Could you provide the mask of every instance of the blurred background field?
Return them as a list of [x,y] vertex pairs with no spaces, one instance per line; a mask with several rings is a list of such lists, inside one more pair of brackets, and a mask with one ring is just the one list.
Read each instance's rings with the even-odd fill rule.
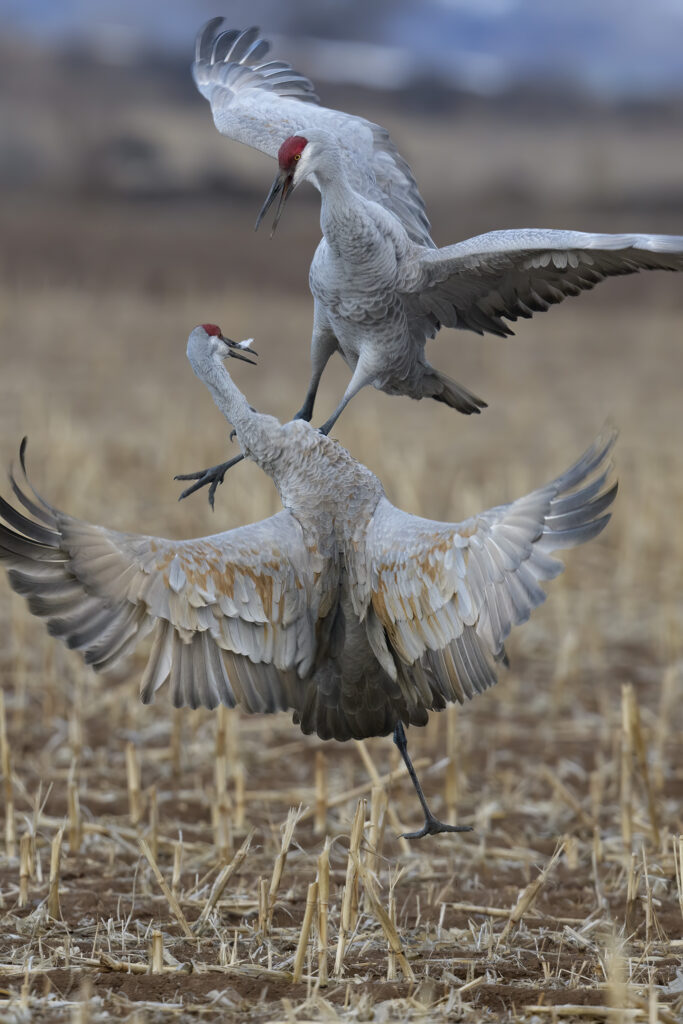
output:
[[[507,341],[444,330],[429,351],[430,360],[490,402],[480,417],[464,418],[435,403],[414,403],[365,390],[340,420],[334,435],[379,475],[391,500],[419,515],[454,520],[516,496],[558,474],[585,448],[608,416],[621,429],[615,459],[620,488],[612,522],[600,539],[567,555],[567,573],[549,586],[549,601],[510,642],[511,667],[493,693],[409,736],[413,755],[437,763],[424,780],[437,808],[476,826],[475,834],[402,849],[388,824],[378,870],[385,904],[390,876],[404,869],[395,889],[399,931],[416,980],[387,977],[386,939],[367,895],[341,980],[318,989],[317,961],[298,986],[277,971],[291,971],[306,895],[323,842],[308,818],[297,826],[269,935],[258,930],[258,878],[269,879],[289,803],[313,806],[317,740],[302,738],[287,719],[230,721],[231,747],[215,761],[216,715],[172,712],[162,691],[154,711],[135,702],[141,660],[112,680],[95,679],[51,641],[4,584],[0,591],[0,675],[5,696],[16,844],[5,847],[0,873],[5,932],[0,948],[0,997],[12,1019],[69,1019],[92,993],[92,1018],[197,1014],[203,1019],[418,1019],[529,1019],[557,1006],[631,1007],[629,1019],[674,1020],[680,1011],[682,908],[671,839],[681,831],[681,623],[683,619],[682,280],[673,274],[645,274],[609,282],[526,323]],[[292,198],[274,240],[252,226],[274,172],[269,159],[221,140],[187,73],[192,32],[178,53],[190,5],[173,5],[163,48],[149,49],[149,37],[110,31],[53,34],[15,16],[0,42],[0,460],[9,463],[27,433],[32,481],[52,502],[77,516],[124,530],[175,536],[201,535],[268,515],[279,507],[272,484],[252,465],[239,465],[225,480],[212,515],[202,494],[179,504],[173,474],[217,462],[228,448],[227,429],[184,359],[187,334],[197,322],[216,321],[233,338],[255,337],[259,367],[237,366],[234,376],[256,408],[287,418],[299,406],[307,382],[311,311],[306,272],[319,235],[317,194],[303,188]],[[300,41],[326,31],[302,4],[290,25],[263,4],[262,26],[298,32],[275,52],[316,77],[321,101],[374,119],[388,127],[421,186],[438,245],[496,228],[520,226],[683,233],[683,93],[674,77],[629,89],[617,73],[598,89],[580,61],[571,80],[571,36],[555,70],[457,82],[438,71],[367,85],[373,56],[347,42],[331,14],[329,38],[358,74],[325,82],[325,49]],[[158,803],[159,865],[170,880],[178,831],[189,841],[177,890],[190,923],[198,916],[216,873],[253,824],[257,830],[248,859],[222,898],[210,936],[188,942],[136,848]],[[77,851],[64,840],[61,924],[46,918],[49,845],[67,808],[69,778],[78,790],[85,833]],[[469,905],[509,911],[562,836],[571,839],[530,920],[496,949],[505,917],[456,908]],[[349,796],[326,815],[332,847],[332,962],[354,800]],[[329,798],[369,781],[367,766],[353,745],[326,744]],[[147,964],[151,929],[160,928],[169,957],[160,976],[118,973],[97,958],[104,949],[120,963]],[[132,742],[142,771],[142,824],[130,824],[125,746]],[[314,419],[325,420],[344,388],[349,371],[336,359],[325,376]],[[35,854],[27,904],[18,907],[19,839],[26,830]],[[391,785],[390,802],[406,828],[419,817],[404,779]],[[397,762],[389,739],[366,744],[381,775]],[[632,684],[642,732],[623,728],[624,684]],[[500,4],[500,18],[533,17],[535,4]],[[241,772],[247,773],[244,823],[234,819]],[[463,35],[452,40],[464,53],[469,4],[461,10]],[[630,746],[642,734],[649,771]],[[41,816],[32,809],[38,789],[47,800]],[[384,31],[378,14],[366,34]]]

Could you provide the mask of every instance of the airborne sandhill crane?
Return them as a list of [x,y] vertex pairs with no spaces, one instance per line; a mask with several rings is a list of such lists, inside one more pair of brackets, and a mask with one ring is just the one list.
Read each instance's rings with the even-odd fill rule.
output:
[[[311,379],[299,417],[310,420],[320,379],[331,354],[339,351],[353,373],[342,400],[321,429],[327,434],[352,397],[369,384],[390,394],[433,398],[465,413],[476,413],[486,403],[430,365],[425,356],[425,343],[445,326],[504,336],[513,333],[506,322],[529,316],[595,285],[607,277],[648,269],[683,270],[683,237],[640,234],[591,234],[574,231],[531,229],[496,231],[438,249],[433,241],[422,198],[410,170],[384,129],[357,116],[319,106],[312,83],[282,61],[264,61],[270,46],[255,29],[222,31],[223,19],[209,21],[198,35],[193,73],[197,88],[209,102],[219,132],[279,159],[279,171],[256,225],[279,196],[274,228],[291,191],[306,180],[320,190],[322,238],[310,267],[310,287],[314,297]],[[210,500],[226,471],[239,457],[203,472],[182,477],[211,484]]]
[[425,812],[424,826],[407,838],[464,829],[440,823],[430,811],[408,755],[404,725],[426,725],[429,712],[484,691],[497,681],[491,661],[505,661],[504,639],[546,597],[538,582],[555,577],[564,567],[550,553],[594,538],[607,524],[617,485],[606,488],[613,433],[598,439],[568,471],[529,495],[456,524],[429,521],[391,506],[378,479],[337,443],[301,420],[284,423],[252,410],[222,363],[240,350],[213,324],[193,329],[186,350],[193,368],[236,431],[243,452],[273,478],[284,509],[266,520],[204,538],[178,541],[118,532],[82,522],[51,507],[25,482],[10,478],[15,495],[32,519],[0,498],[0,560],[4,560],[12,587],[27,599],[31,612],[47,619],[48,631],[76,650],[97,670],[105,670],[131,651],[142,637],[154,630],[153,645],[141,683],[141,699],[147,704],[169,676],[173,705],[212,708],[220,703],[262,713],[290,710],[303,732],[341,740],[393,733]]

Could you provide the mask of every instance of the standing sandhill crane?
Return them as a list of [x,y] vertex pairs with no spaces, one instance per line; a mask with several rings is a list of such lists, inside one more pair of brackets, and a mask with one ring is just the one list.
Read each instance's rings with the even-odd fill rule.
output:
[[390,504],[378,479],[337,443],[301,420],[284,423],[252,410],[222,363],[239,349],[212,324],[193,329],[187,347],[190,363],[236,431],[242,450],[274,480],[284,509],[266,520],[204,538],[177,541],[117,532],[82,522],[51,507],[28,485],[10,477],[15,495],[32,519],[0,498],[0,560],[4,560],[12,587],[27,599],[31,612],[47,619],[48,631],[79,651],[95,669],[105,670],[131,651],[142,637],[154,630],[153,645],[141,683],[141,699],[147,704],[168,677],[174,706],[239,705],[248,712],[290,710],[303,732],[340,740],[393,733],[424,809],[425,825],[407,838],[463,829],[438,822],[429,808],[407,752],[404,725],[426,725],[428,713],[486,690],[497,680],[490,660],[505,661],[504,639],[546,597],[538,582],[555,577],[564,567],[550,553],[589,540],[605,528],[617,485],[605,490],[614,435],[599,438],[568,471],[529,495],[456,524],[435,522],[408,514]]
[[[209,21],[198,35],[193,73],[197,88],[209,102],[219,132],[279,159],[279,170],[256,226],[277,197],[275,228],[289,193],[306,180],[321,192],[321,239],[310,267],[310,287],[314,297],[311,377],[304,403],[296,417],[311,420],[319,382],[331,354],[340,352],[353,374],[340,403],[321,429],[327,434],[348,402],[366,385],[416,399],[431,397],[467,414],[478,412],[486,403],[430,365],[425,356],[425,343],[445,326],[504,336],[513,333],[506,322],[535,313],[592,287],[607,277],[649,269],[683,270],[683,237],[639,234],[601,234],[539,229],[496,231],[438,249],[432,240],[422,198],[410,170],[384,129],[357,116],[319,106],[312,83],[281,61],[263,61],[270,47],[256,29],[222,31],[223,19]],[[241,456],[207,471],[182,477],[212,484],[211,499],[226,470]]]

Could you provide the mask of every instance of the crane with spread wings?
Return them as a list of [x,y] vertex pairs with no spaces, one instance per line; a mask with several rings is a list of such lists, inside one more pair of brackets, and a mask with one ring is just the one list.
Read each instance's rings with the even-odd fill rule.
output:
[[430,712],[470,698],[496,683],[495,662],[505,662],[505,639],[546,598],[540,583],[556,576],[564,567],[551,553],[589,540],[605,529],[617,485],[608,486],[613,433],[603,435],[563,474],[528,495],[458,523],[438,522],[408,514],[390,504],[377,477],[334,441],[301,420],[285,423],[253,411],[222,363],[228,357],[244,358],[244,348],[224,337],[218,326],[207,324],[194,329],[187,344],[190,363],[236,431],[243,452],[274,480],[284,509],[265,520],[203,538],[177,541],[121,532],[83,522],[52,507],[29,484],[21,450],[22,477],[9,476],[21,509],[0,498],[0,556],[15,591],[26,598],[31,612],[45,619],[50,633],[78,651],[92,668],[103,672],[121,660],[150,632],[154,638],[140,687],[142,701],[149,702],[167,679],[174,706],[239,706],[252,714],[288,710],[304,732],[341,740],[393,733],[426,814],[424,826],[409,837],[463,829],[443,824],[430,811],[408,755],[404,726],[424,726]]

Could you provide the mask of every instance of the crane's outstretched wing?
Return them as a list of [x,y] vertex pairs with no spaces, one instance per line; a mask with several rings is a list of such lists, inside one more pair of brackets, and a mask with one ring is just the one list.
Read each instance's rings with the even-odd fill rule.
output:
[[210,103],[215,124],[222,134],[276,157],[281,144],[289,136],[315,127],[330,132],[349,157],[347,168],[351,185],[362,195],[382,204],[401,220],[409,236],[418,244],[433,247],[423,201],[407,162],[401,157],[385,129],[362,118],[320,106],[312,83],[284,62],[264,60],[270,48],[269,42],[261,39],[257,28],[223,31],[223,18],[215,18],[207,23],[197,37],[193,76],[198,89]]
[[505,321],[530,316],[568,297],[592,288],[607,277],[628,274],[647,269],[683,270],[683,236],[632,234],[601,234],[545,229],[523,229],[492,232],[423,254],[414,277],[407,286],[409,307],[433,318],[435,326],[454,327],[503,336],[514,333]]
[[[141,698],[148,703],[169,675],[172,701],[177,706],[240,705],[251,712],[267,712],[299,706],[300,677],[310,672],[316,649],[315,624],[326,594],[324,566],[315,564],[305,546],[300,525],[286,510],[263,521],[205,538],[179,542],[113,531],[66,516],[41,499],[26,480],[22,487],[11,474],[12,489],[31,519],[0,497],[0,549],[0,557],[15,591],[26,598],[31,612],[47,620],[48,631],[82,653],[84,660],[98,670],[109,668],[133,650],[141,638],[155,629],[153,645],[141,684]],[[321,582],[312,586],[312,571],[321,572]]]
[[615,497],[617,485],[604,489],[611,467],[607,460],[616,437],[613,432],[597,440],[572,467],[549,484],[508,505],[497,507],[457,525],[433,522],[403,513],[383,498],[377,509],[367,539],[371,570],[370,593],[366,596],[369,640],[389,672],[394,661],[393,677],[421,692],[415,696],[427,707],[443,706],[444,701],[462,701],[494,684],[497,678],[489,659],[505,660],[504,641],[514,626],[527,620],[533,608],[546,598],[539,581],[551,579],[562,571],[563,564],[549,555],[555,550],[585,542],[602,532],[610,517],[606,512]]

